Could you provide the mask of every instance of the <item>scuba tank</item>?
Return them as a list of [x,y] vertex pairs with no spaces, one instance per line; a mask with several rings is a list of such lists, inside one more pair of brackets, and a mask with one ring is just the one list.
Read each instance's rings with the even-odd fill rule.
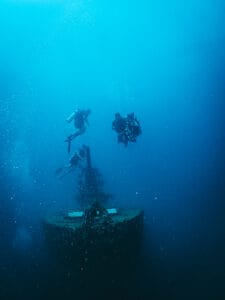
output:
[[76,112],[74,112],[65,120],[69,123],[72,123],[70,122],[74,119],[75,113]]

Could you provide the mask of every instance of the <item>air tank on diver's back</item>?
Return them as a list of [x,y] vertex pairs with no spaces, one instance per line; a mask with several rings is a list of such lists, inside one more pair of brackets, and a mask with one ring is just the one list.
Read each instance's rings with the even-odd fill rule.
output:
[[75,116],[75,111],[65,120],[69,123],[71,123]]

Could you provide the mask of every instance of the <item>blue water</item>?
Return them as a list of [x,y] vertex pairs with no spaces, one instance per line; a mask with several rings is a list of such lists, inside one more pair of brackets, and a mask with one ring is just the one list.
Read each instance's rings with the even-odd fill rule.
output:
[[[0,271],[0,299],[30,299],[31,294],[42,295],[44,289],[38,280],[36,274],[46,274],[44,244],[41,224],[44,215],[62,208],[77,207],[74,198],[76,176],[69,176],[60,182],[54,177],[54,170],[69,160],[64,139],[75,129],[64,121],[75,108],[91,108],[90,125],[86,133],[73,143],[73,151],[84,143],[91,147],[93,163],[102,173],[107,191],[114,194],[112,205],[143,208],[145,212],[145,239],[142,254],[146,263],[138,276],[139,284],[147,299],[198,299],[225,299],[224,280],[225,276],[224,205],[225,194],[224,175],[224,101],[225,89],[224,78],[225,6],[222,0],[155,1],[53,0],[2,0],[0,6],[1,49],[0,62],[0,189],[1,200]],[[129,144],[127,148],[117,143],[116,134],[111,129],[114,113],[119,111],[122,115],[134,111],[141,123],[143,132],[135,144]]]

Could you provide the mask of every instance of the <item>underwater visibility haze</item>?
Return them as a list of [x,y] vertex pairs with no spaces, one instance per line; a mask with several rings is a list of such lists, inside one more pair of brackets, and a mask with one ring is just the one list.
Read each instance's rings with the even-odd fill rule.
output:
[[[77,172],[72,173],[60,180],[53,174],[57,168],[68,163],[70,156],[67,152],[66,137],[74,131],[74,125],[66,123],[66,118],[76,109],[91,109],[89,124],[85,133],[72,142],[71,154],[84,144],[90,145],[93,165],[101,172],[104,180],[104,189],[113,196],[110,202],[110,207],[139,208],[144,210],[144,233],[141,254],[141,262],[137,272],[136,285],[130,287],[135,299],[225,299],[225,214],[224,107],[225,84],[224,79],[225,5],[222,0],[200,0],[196,1],[136,0],[113,1],[95,0],[2,0],[0,4],[1,51],[0,60],[0,208],[1,224],[0,247],[0,299],[52,299],[45,293],[52,271],[43,233],[42,223],[45,216],[63,209],[80,208],[75,199]],[[123,115],[134,112],[141,124],[142,133],[135,143],[129,143],[127,147],[117,142],[116,134],[112,129],[112,122],[117,111]],[[120,298],[119,293],[115,299],[130,299],[130,296]],[[71,297],[65,291],[65,299]],[[110,299],[109,293],[104,299]]]

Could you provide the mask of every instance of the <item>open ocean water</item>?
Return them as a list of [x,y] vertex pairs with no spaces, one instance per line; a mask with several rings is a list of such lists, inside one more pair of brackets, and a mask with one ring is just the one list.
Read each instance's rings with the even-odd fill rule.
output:
[[[225,133],[224,129],[225,93],[225,3],[221,0],[192,0],[186,1],[170,0],[113,0],[0,0],[0,215],[1,223],[0,246],[0,300],[55,299],[182,300],[225,300]],[[69,162],[65,138],[74,131],[73,124],[67,124],[66,119],[76,108],[91,109],[87,131],[72,142],[71,154],[83,144],[90,145],[93,165],[98,168],[104,179],[104,190],[113,195],[110,205],[116,207],[144,209],[144,231],[139,263],[131,282],[127,278],[126,286],[108,290],[103,285],[100,294],[95,292],[91,283],[76,289],[70,275],[62,277],[64,270],[57,266],[47,246],[42,224],[45,216],[60,210],[79,207],[74,198],[78,176],[76,171],[60,180],[53,174],[57,168]],[[141,124],[142,132],[135,143],[130,143],[125,147],[117,142],[116,134],[111,128],[116,111],[124,115],[134,112]]]

